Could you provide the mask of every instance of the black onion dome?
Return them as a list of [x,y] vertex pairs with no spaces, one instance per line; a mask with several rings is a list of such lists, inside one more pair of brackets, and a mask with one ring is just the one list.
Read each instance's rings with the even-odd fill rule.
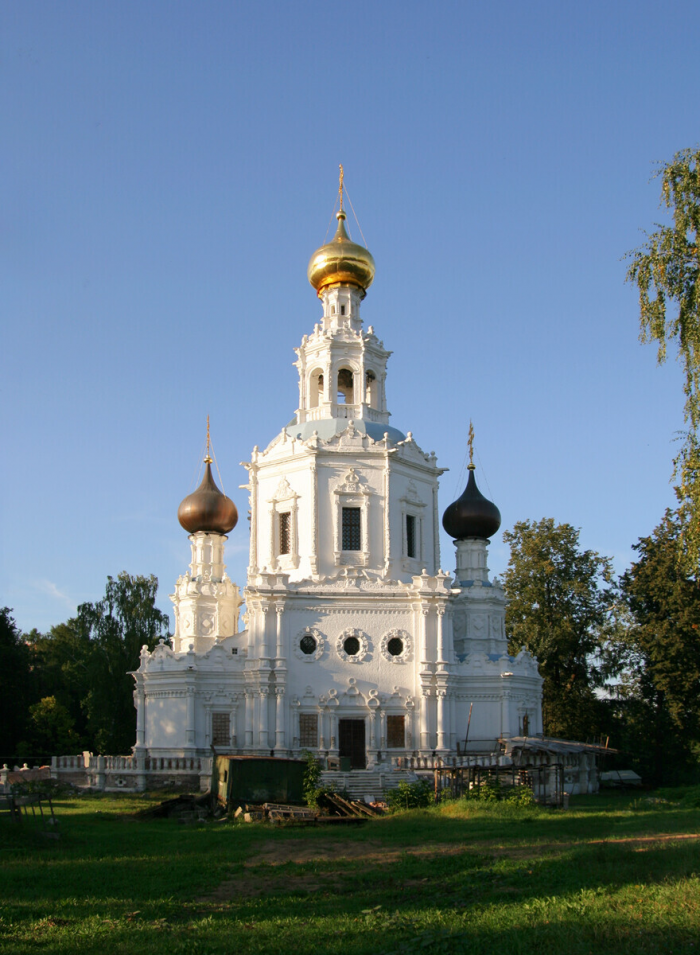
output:
[[200,486],[183,500],[178,509],[178,519],[182,527],[190,533],[203,532],[210,532],[227,535],[236,525],[238,518],[237,508],[229,498],[219,490],[214,481],[211,471],[211,459],[205,459],[206,463],[205,473]]
[[498,507],[482,495],[477,486],[474,474],[474,466],[470,464],[468,481],[465,491],[457,500],[448,506],[443,515],[443,526],[446,532],[455,540],[463,540],[467,538],[488,539],[496,533],[501,523],[501,516]]

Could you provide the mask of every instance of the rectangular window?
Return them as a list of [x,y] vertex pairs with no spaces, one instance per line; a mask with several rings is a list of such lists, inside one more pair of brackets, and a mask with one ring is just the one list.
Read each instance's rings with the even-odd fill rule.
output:
[[300,714],[299,718],[300,728],[300,746],[315,748],[318,746],[318,714]]
[[359,551],[362,549],[361,544],[361,509],[357,507],[342,507],[342,551]]
[[212,745],[217,746],[226,746],[230,745],[230,714],[226,713],[212,713]]
[[405,748],[405,737],[404,716],[393,716],[389,715],[387,718],[387,748]]
[[279,514],[279,555],[285,555],[289,554],[291,550],[290,527],[290,512],[284,512]]
[[406,515],[406,553],[409,558],[416,558],[416,519],[414,515]]

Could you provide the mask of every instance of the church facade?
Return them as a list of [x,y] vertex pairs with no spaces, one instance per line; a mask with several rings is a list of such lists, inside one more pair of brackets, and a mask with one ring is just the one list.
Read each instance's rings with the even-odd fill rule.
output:
[[[296,756],[305,749],[318,754],[329,768],[375,769],[404,756],[451,755],[464,744],[469,723],[470,749],[492,749],[497,739],[541,733],[541,681],[535,661],[526,651],[510,657],[505,636],[505,596],[499,584],[488,579],[487,544],[501,522],[497,509],[477,489],[472,464],[466,491],[444,514],[444,526],[456,542],[456,571],[452,577],[440,568],[438,490],[441,472],[434,452],[424,453],[412,435],[389,425],[386,380],[390,351],[361,317],[361,305],[375,272],[371,254],[347,236],[341,198],[337,235],[312,256],[308,275],[322,305],[322,316],[297,349],[298,412],[263,451],[255,447],[246,466],[250,513],[250,558],[244,594],[225,574],[224,547],[237,519],[235,505],[216,488],[207,454],[203,484],[180,505],[179,520],[189,534],[192,561],[172,594],[176,624],[172,647],[163,642],[151,652],[144,648],[134,678],[138,728],[135,755],[158,757],[205,756],[215,750],[245,755]],[[238,619],[244,602],[243,629]]]

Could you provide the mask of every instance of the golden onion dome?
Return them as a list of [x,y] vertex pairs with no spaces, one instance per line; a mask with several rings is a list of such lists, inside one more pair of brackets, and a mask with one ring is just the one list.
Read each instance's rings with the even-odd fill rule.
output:
[[310,260],[307,273],[310,284],[314,287],[320,297],[324,289],[336,285],[350,285],[366,291],[372,283],[375,272],[375,265],[373,257],[367,249],[351,240],[346,230],[345,223],[346,215],[342,208],[337,214],[338,228],[332,241],[325,244],[315,251]]
[[188,533],[207,532],[226,535],[236,526],[238,514],[235,504],[216,486],[211,471],[211,459],[208,454],[204,459],[206,465],[204,477],[199,487],[182,501],[178,510],[178,519],[181,525]]

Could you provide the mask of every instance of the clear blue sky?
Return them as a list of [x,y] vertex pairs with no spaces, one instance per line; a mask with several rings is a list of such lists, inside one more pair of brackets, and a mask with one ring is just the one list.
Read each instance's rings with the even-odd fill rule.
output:
[[[253,445],[265,446],[294,414],[298,394],[293,349],[319,318],[320,307],[305,277],[309,256],[324,239],[336,195],[338,162],[378,270],[362,313],[393,352],[386,386],[393,422],[452,470],[441,479],[441,509],[459,493],[469,418],[475,420],[479,485],[499,505],[506,529],[518,520],[548,516],[581,528],[581,543],[628,565],[636,538],[650,532],[674,499],[669,477],[682,411],[681,375],[673,362],[657,368],[654,347],[639,344],[636,294],[624,281],[624,256],[661,217],[653,163],[700,141],[700,4],[694,2],[353,2],[41,2],[6,0],[2,6],[0,104],[2,376],[2,603],[13,607],[20,627],[46,629],[103,594],[106,577],[122,571],[157,574],[161,608],[189,560],[189,541],[175,519],[179,502],[192,487],[209,412],[219,468],[242,517],[227,546],[229,572],[242,586],[247,562],[247,495],[238,489]],[[491,570],[503,571],[509,555],[499,536],[491,548]],[[443,566],[455,567],[451,543],[443,540]]]

